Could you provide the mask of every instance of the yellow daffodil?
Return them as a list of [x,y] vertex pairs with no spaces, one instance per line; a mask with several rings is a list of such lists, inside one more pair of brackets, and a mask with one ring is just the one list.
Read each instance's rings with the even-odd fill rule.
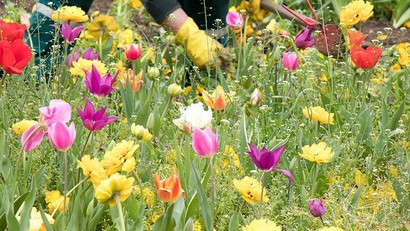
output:
[[[53,212],[57,206],[59,206],[58,209],[60,212],[63,212],[64,208],[64,196],[59,193],[61,192],[57,190],[53,190],[53,191],[48,192],[45,197],[45,200],[47,204],[48,210],[49,208],[49,213],[53,213]],[[69,198],[70,197],[66,197],[66,212],[68,208]]]
[[320,142],[317,144],[312,144],[311,146],[307,145],[303,147],[302,148],[302,153],[299,153],[300,156],[309,161],[319,163],[327,163],[331,160],[334,155],[334,151],[333,153],[331,147],[328,147],[326,143],[324,142]]
[[87,14],[80,8],[76,6],[63,6],[52,13],[52,18],[54,21],[61,22],[66,22],[73,21],[78,23],[87,21],[89,18]]
[[119,27],[117,23],[115,22],[114,17],[106,15],[98,15],[98,16],[94,18],[87,30],[89,34],[99,41],[100,38],[104,41],[107,40],[110,36],[110,32],[112,32],[115,34],[119,31]]
[[266,188],[263,189],[263,195],[261,199],[262,187],[256,179],[247,176],[241,180],[233,179],[233,183],[236,189],[241,195],[243,199],[247,202],[252,205],[256,202],[259,202],[264,203],[268,201],[269,201],[269,199],[266,195]]
[[359,22],[363,22],[365,21],[373,15],[373,5],[369,2],[365,2],[362,0],[354,0],[343,8],[340,13],[340,24],[346,27],[350,27],[358,23]]
[[108,204],[112,206],[116,205],[115,195],[119,197],[117,198],[122,202],[126,200],[132,192],[134,179],[130,177],[128,179],[126,176],[115,173],[105,180],[101,182],[101,183],[95,190],[95,197],[100,203],[104,204]]
[[276,223],[267,219],[257,219],[259,220],[254,220],[246,226],[244,227],[242,227],[242,231],[280,231],[282,230],[281,226],[277,226]]
[[82,157],[81,161],[78,161],[78,168],[80,168],[83,170],[83,174],[86,176],[90,177],[91,182],[92,182],[94,187],[97,187],[101,182],[102,181],[108,178],[106,174],[106,171],[103,166],[98,159],[95,158],[91,159],[90,155],[86,155]]
[[303,110],[303,113],[304,117],[305,117],[312,120],[313,121],[318,121],[323,124],[334,124],[334,118],[333,120],[334,114],[335,113],[329,113],[323,108],[319,106],[315,106],[317,107],[308,107],[310,108],[305,107]]
[[92,65],[94,65],[97,69],[101,76],[105,75],[106,74],[108,70],[105,65],[105,64],[98,60],[89,60],[81,58],[78,59],[80,60],[72,62],[73,68],[72,66],[69,70],[72,76],[79,76],[84,77],[85,75],[84,69],[90,72],[91,74],[92,69]]
[[115,144],[112,150],[106,152],[102,161],[102,165],[106,170],[106,174],[109,176],[121,170],[128,172],[131,172],[134,168],[136,163],[134,153],[139,147],[139,145],[134,145],[134,141],[127,141],[123,140],[122,142]]
[[38,123],[39,122],[32,120],[28,120],[24,119],[19,122],[13,124],[12,127],[13,131],[19,136],[20,136],[27,130],[32,126]]

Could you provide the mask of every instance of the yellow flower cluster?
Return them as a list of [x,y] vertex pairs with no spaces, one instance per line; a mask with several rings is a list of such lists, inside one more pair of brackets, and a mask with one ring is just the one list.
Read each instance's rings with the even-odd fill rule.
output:
[[397,45],[397,50],[399,54],[399,56],[398,60],[399,64],[405,67],[410,67],[410,43],[408,42],[404,42],[406,43],[401,43]]
[[117,173],[112,175],[107,179],[101,182],[101,183],[95,190],[95,196],[98,201],[103,204],[116,205],[116,196],[122,202],[126,200],[132,192],[134,179],[130,177],[128,178],[125,176]]
[[91,159],[90,155],[86,155],[82,157],[81,161],[78,161],[78,168],[80,168],[83,170],[83,174],[86,176],[90,177],[91,182],[92,182],[94,187],[96,187],[104,180],[108,178],[106,174],[106,171],[103,166],[98,159],[95,158]]
[[139,145],[134,145],[134,141],[127,141],[123,140],[122,142],[115,144],[112,150],[106,152],[102,161],[102,165],[106,170],[106,174],[109,176],[121,170],[128,172],[130,172],[134,169],[136,162],[134,155],[134,153],[139,147]]
[[269,201],[269,199],[266,195],[266,188],[263,188],[263,195],[261,199],[262,187],[260,184],[256,179],[247,176],[241,180],[233,179],[233,183],[236,189],[241,195],[243,199],[247,202],[252,205],[256,202],[259,202],[264,203],[268,201]]
[[303,113],[304,117],[312,120],[313,121],[318,121],[323,124],[334,124],[334,113],[329,113],[323,108],[319,106],[315,106],[317,107],[306,107],[303,109]]
[[129,5],[135,9],[139,9],[142,5],[141,1],[139,0],[130,0],[129,4],[131,4]]
[[[143,189],[143,193],[145,200],[146,204],[148,207],[152,207],[154,206],[155,198],[155,194],[150,188],[146,187],[144,188]],[[135,196],[139,196],[141,195],[141,191],[139,186],[135,186],[137,187],[134,187],[134,192],[133,192]]]
[[340,23],[341,25],[346,27],[350,27],[360,22],[364,22],[365,21],[373,15],[373,5],[369,2],[365,2],[362,0],[354,0],[343,8],[340,13]]
[[98,60],[89,60],[81,58],[79,58],[78,61],[75,61],[71,64],[74,66],[69,69],[71,75],[85,77],[85,73],[84,70],[86,70],[91,73],[92,67],[93,64],[97,69],[101,76],[105,75],[106,74],[108,70],[105,65],[105,64]]
[[65,6],[60,8],[53,12],[51,17],[54,21],[61,22],[66,22],[73,21],[78,23],[87,21],[89,18],[87,14],[80,8],[76,6]]
[[24,119],[22,121],[15,123],[12,126],[13,131],[19,136],[20,136],[27,130],[32,126],[35,124],[37,124],[37,121],[32,120],[28,120]]
[[[48,192],[45,197],[45,200],[47,204],[48,210],[49,208],[49,213],[53,213],[54,210],[58,207],[59,212],[63,212],[64,208],[64,196],[59,193],[61,192],[57,190],[53,190],[53,191]],[[66,212],[68,208],[69,198],[70,197],[66,197]]]
[[300,156],[309,161],[319,163],[327,163],[331,160],[334,155],[334,151],[333,153],[331,147],[328,147],[326,143],[324,142],[319,142],[318,144],[306,145],[302,148],[302,153],[299,153]]
[[242,227],[242,231],[280,231],[282,230],[281,226],[277,226],[276,223],[267,219],[260,219],[256,220],[253,220],[251,223],[244,227]]

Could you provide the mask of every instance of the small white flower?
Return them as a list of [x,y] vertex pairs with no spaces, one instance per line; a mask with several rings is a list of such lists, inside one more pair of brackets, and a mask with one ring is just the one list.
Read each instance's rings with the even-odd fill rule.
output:
[[181,116],[180,118],[172,120],[174,121],[172,122],[187,133],[191,133],[193,131],[198,128],[202,129],[210,125],[211,124],[212,116],[212,111],[208,106],[208,111],[204,110],[203,104],[201,103],[197,103],[189,106],[184,110],[183,108],[180,108]]

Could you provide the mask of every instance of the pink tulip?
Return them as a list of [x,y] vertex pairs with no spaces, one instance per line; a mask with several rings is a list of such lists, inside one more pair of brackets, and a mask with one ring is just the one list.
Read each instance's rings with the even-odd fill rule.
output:
[[241,14],[237,13],[239,12],[231,11],[233,12],[228,12],[226,16],[226,21],[229,26],[233,29],[238,29],[242,28],[244,24],[244,20]]
[[44,136],[44,132],[39,126],[39,124],[36,124],[32,126],[22,134],[21,138],[21,142],[24,146],[23,148],[24,152],[27,152],[34,149],[35,148],[41,143]]
[[58,99],[56,99],[50,101],[50,105],[46,107],[42,107],[38,110],[40,110],[40,123],[49,126],[53,123],[56,122],[67,123],[71,118],[71,108],[70,104],[67,103],[62,100]]
[[49,126],[47,134],[48,137],[53,146],[58,150],[62,152],[65,152],[72,147],[73,144],[76,136],[76,132],[74,123],[72,121],[69,127],[64,123],[59,122],[55,122]]
[[127,59],[133,61],[139,59],[142,53],[142,48],[141,44],[133,44],[129,45],[126,45],[125,48],[125,54]]
[[192,146],[195,152],[201,157],[211,157],[217,153],[218,151],[218,146],[219,146],[216,134],[213,133],[210,127],[208,127],[203,130],[197,128],[192,134]]
[[287,70],[291,71],[295,70],[298,66],[299,65],[298,58],[296,54],[297,53],[291,52],[283,52],[282,57],[282,61],[284,68],[289,69]]

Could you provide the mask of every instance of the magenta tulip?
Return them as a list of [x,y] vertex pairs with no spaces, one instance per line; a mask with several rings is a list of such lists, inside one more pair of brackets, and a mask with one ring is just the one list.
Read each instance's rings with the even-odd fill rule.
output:
[[233,12],[228,12],[226,16],[226,21],[229,26],[234,29],[238,29],[242,28],[244,24],[244,20],[241,14],[237,13],[239,12],[231,11]]
[[314,217],[321,217],[325,212],[325,208],[322,199],[315,199],[309,202],[308,201],[308,206],[311,213]]
[[66,66],[70,68],[71,67],[73,67],[72,63],[78,61],[81,55],[81,52],[77,51],[76,51],[72,53],[67,56],[66,62]]
[[98,97],[98,98],[102,98],[106,96],[111,93],[114,89],[113,85],[116,80],[118,73],[118,71],[112,78],[110,74],[106,74],[103,78],[96,68],[93,64],[91,73],[84,69],[85,73],[85,84],[90,93]]
[[218,151],[219,146],[217,138],[217,135],[213,133],[210,127],[207,127],[203,130],[197,128],[192,134],[192,146],[194,151],[201,157],[211,157],[217,153]]
[[61,31],[60,31],[62,36],[65,41],[69,43],[73,43],[75,39],[79,36],[83,28],[83,26],[79,26],[72,28],[66,23],[63,23],[61,27]]
[[315,44],[315,39],[311,36],[313,29],[314,28],[305,27],[304,29],[297,34],[295,40],[295,44],[299,49],[303,49],[314,46]]
[[250,157],[252,161],[259,170],[264,171],[278,171],[284,174],[288,179],[291,184],[293,182],[293,178],[290,172],[286,170],[279,169],[275,169],[278,164],[280,160],[282,154],[284,150],[284,145],[283,145],[276,149],[272,151],[267,150],[264,146],[260,151],[259,149],[250,143],[248,143],[250,150],[246,152]]
[[299,65],[298,58],[296,54],[297,53],[291,52],[283,52],[282,57],[282,63],[284,67],[290,71],[291,71],[295,70],[298,66]]
[[74,123],[72,121],[69,127],[64,123],[58,122],[54,122],[56,123],[51,124],[48,129],[47,134],[48,137],[53,146],[58,150],[62,152],[65,152],[72,147],[73,144],[76,136],[76,131]]
[[27,152],[34,149],[35,148],[41,143],[44,136],[44,132],[39,126],[39,124],[36,124],[32,126],[23,133],[21,137],[21,144],[22,142],[24,152]]
[[142,48],[141,44],[132,44],[130,45],[125,45],[125,54],[127,59],[133,61],[139,59],[142,53]]
[[48,126],[55,122],[67,123],[71,118],[71,108],[70,104],[67,103],[62,100],[58,99],[56,99],[50,101],[50,105],[46,107],[42,107],[38,110],[40,110],[40,117],[39,119],[41,124]]
[[94,53],[93,49],[91,47],[87,49],[86,49],[83,54],[83,58],[87,60],[98,60],[99,56],[99,53]]
[[87,99],[84,111],[81,111],[81,109],[77,108],[77,110],[81,118],[84,125],[88,130],[93,131],[98,131],[100,130],[110,123],[115,121],[118,119],[115,117],[107,117],[109,116],[105,114],[107,107],[102,108],[101,110],[95,111],[95,109],[91,102]]

